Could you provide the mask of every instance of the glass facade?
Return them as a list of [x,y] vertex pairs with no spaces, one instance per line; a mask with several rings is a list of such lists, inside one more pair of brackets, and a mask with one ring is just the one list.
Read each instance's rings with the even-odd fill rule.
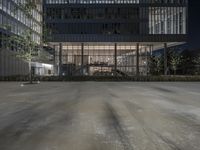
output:
[[[99,76],[108,75],[113,76],[117,73],[119,75],[123,73],[127,75],[132,76],[136,75],[137,61],[137,55],[136,51],[137,47],[134,43],[120,43],[116,44],[112,43],[83,43],[85,44],[77,43],[66,43],[62,45],[62,55],[60,58],[60,48],[58,44],[55,48],[56,49],[55,54],[55,63],[58,67],[60,62],[63,64],[61,66],[63,75],[80,75],[80,74],[92,76]],[[143,75],[147,74],[147,57],[150,56],[152,45],[143,44],[139,46],[138,57],[140,57],[139,64],[139,72]]]
[[21,9],[19,5],[25,3],[26,0],[0,0],[0,22],[1,28],[4,28],[4,26],[7,26],[8,29],[8,26],[12,33],[20,35],[22,33],[27,29],[30,28],[34,31],[32,39],[39,44],[41,40],[42,28],[42,7],[41,5],[37,5],[37,9],[32,10],[32,13],[31,18],[26,16],[26,13]]
[[136,43],[64,43],[60,45],[55,45],[55,64],[58,68],[58,72],[60,72],[64,75],[70,75],[74,76],[78,75],[97,76],[112,76],[116,75],[116,74],[120,76],[125,75],[132,76],[136,75],[137,65],[139,70],[138,70],[141,75],[147,75],[148,71],[148,60],[147,60],[150,55],[152,51],[153,45],[141,44],[137,47]]
[[127,21],[133,19],[139,19],[139,9],[137,8],[120,8],[107,7],[105,8],[88,8],[90,9],[84,8],[47,8],[46,11],[47,28],[50,28],[54,35],[55,34],[139,34],[139,22],[137,21]]
[[152,34],[186,34],[187,29],[186,24],[186,7],[150,7],[149,10],[149,33]]

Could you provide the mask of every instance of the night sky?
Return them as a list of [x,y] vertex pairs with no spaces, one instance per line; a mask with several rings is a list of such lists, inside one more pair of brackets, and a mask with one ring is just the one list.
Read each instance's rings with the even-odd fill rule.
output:
[[198,49],[196,48],[200,49],[200,0],[189,0],[189,45],[191,49]]

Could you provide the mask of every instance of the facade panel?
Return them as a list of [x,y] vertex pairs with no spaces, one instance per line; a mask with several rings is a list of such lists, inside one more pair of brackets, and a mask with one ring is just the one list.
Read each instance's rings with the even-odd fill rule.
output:
[[[88,0],[74,0],[70,1],[64,0],[47,0],[44,8],[45,14],[45,18],[46,25],[50,32],[51,33],[52,41],[56,40],[62,42],[64,41],[69,42],[78,42],[83,40],[79,36],[83,35],[90,38],[94,42],[93,37],[101,42],[105,42],[105,40],[102,41],[101,37],[105,35],[108,36],[107,42],[114,41],[115,36],[119,40],[121,36],[121,42],[126,42],[126,36],[130,37],[134,40],[128,40],[130,41],[135,41],[135,39],[139,39],[137,41],[145,42],[145,37],[148,42],[159,42],[157,39],[157,35],[162,35],[163,37],[161,41],[165,40],[166,42],[174,40],[175,41],[182,41],[186,40],[187,28],[187,1],[185,0],[176,1],[160,0],[149,1],[129,0],[118,1],[114,0],[96,0],[92,1]],[[177,34],[180,39],[181,40],[177,40]],[[75,39],[73,35],[78,36]],[[170,36],[164,36],[166,35],[172,35]]]

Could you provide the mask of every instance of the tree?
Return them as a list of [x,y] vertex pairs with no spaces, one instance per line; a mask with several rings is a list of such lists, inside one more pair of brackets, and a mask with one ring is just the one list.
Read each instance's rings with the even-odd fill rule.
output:
[[195,67],[196,69],[197,67],[197,70],[195,69],[197,72],[198,73],[200,73],[200,54],[198,55],[195,57],[194,57],[192,62],[194,63]]
[[169,58],[170,56],[170,61],[169,61],[172,71],[173,69],[174,75],[176,75],[177,69],[180,64],[181,66],[181,64],[183,61],[183,57],[181,55],[174,51],[171,52]]
[[24,13],[25,13],[28,18],[31,18],[32,16],[32,10],[37,8],[37,6],[38,0],[25,0],[22,4],[19,0],[18,3],[19,6],[21,10],[22,9]]
[[193,61],[196,65],[200,65],[200,55],[196,55],[198,56],[194,57]]
[[163,69],[163,59],[162,55],[157,55],[159,56],[150,56],[148,62],[151,75],[152,74],[156,74],[157,75],[161,74],[161,73]]
[[194,70],[193,72],[195,64],[193,61],[194,59],[192,55],[190,50],[187,49],[185,50],[181,53],[182,61],[180,67],[180,68],[182,72],[182,74],[186,75],[187,74],[193,74]]
[[32,40],[32,31],[33,30],[29,29],[25,31],[19,36],[20,35],[13,35],[9,37],[9,44],[11,48],[13,45],[17,45],[17,51],[16,56],[22,59],[23,59],[28,62],[29,66],[29,80],[31,84],[32,82],[32,70],[31,65],[34,58],[35,58],[35,60],[38,55],[38,44]]

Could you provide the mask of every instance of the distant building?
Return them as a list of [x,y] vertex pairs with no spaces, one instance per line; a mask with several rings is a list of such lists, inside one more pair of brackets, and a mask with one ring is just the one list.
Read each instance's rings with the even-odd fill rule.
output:
[[[114,75],[124,73],[131,76],[136,75],[145,75],[148,71],[148,67],[147,58],[154,50],[164,48],[166,53],[168,47],[181,44],[187,42],[187,36],[188,30],[187,23],[188,17],[187,13],[188,5],[188,0],[44,0],[44,20],[49,31],[49,37],[51,37],[48,41],[53,45],[56,50],[55,53],[55,64],[57,67],[58,74],[63,75]],[[165,70],[167,69],[166,54],[165,57]]]

